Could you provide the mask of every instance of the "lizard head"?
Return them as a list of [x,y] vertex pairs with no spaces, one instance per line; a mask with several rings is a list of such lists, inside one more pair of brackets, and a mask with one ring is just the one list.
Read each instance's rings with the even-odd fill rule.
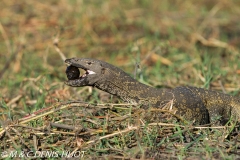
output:
[[[105,68],[104,66],[108,63],[99,60],[87,58],[69,58],[71,59],[66,59],[65,62],[66,64],[67,62],[68,66],[66,70],[66,74],[69,80],[65,81],[65,85],[66,84],[73,87],[92,86],[94,86],[94,84],[102,79],[102,76]],[[85,73],[80,76],[80,72],[79,69],[81,69],[85,71]]]

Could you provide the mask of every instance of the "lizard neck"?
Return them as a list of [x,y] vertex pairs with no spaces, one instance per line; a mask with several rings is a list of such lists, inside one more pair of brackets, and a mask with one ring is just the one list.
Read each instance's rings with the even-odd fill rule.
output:
[[167,100],[168,99],[173,97],[171,93],[166,90],[157,89],[153,87],[148,86],[139,82],[124,72],[120,71],[116,74],[116,72],[111,72],[111,77],[107,76],[104,78],[102,78],[101,82],[97,82],[94,86],[101,90],[117,96],[126,101],[130,103],[136,103],[146,105],[152,105],[156,106],[157,105],[162,105],[158,103],[160,103]]

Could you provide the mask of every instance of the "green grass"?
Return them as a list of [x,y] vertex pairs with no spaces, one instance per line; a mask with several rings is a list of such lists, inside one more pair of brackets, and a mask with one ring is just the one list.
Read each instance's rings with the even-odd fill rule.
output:
[[[84,151],[86,159],[95,157],[104,159],[119,158],[154,158],[183,159],[187,158],[210,159],[236,159],[240,157],[239,125],[231,123],[225,128],[194,128],[190,125],[178,126],[182,124],[170,120],[148,119],[152,114],[138,109],[134,106],[120,106],[124,103],[117,98],[103,93],[96,89],[68,87],[63,83],[66,79],[65,72],[66,66],[53,45],[54,38],[59,38],[58,46],[67,58],[74,57],[88,57],[104,60],[121,68],[134,77],[136,64],[140,64],[135,78],[142,82],[160,88],[170,88],[187,85],[212,89],[234,95],[239,96],[240,81],[239,26],[239,1],[235,0],[231,1],[150,1],[146,0],[136,1],[112,1],[108,0],[102,1],[26,1],[2,0],[0,7],[0,119],[2,129],[8,126],[7,132],[2,132],[0,152],[41,150],[62,152],[66,150],[72,152],[78,147],[78,151]],[[59,103],[66,103],[70,100],[78,100],[93,104],[99,103],[104,105],[87,109],[83,104],[70,107]],[[50,122],[64,124],[71,126],[79,126],[74,130],[54,127],[50,127]],[[32,113],[40,116],[25,122],[20,119]],[[169,126],[151,124],[162,121],[169,124]],[[112,108],[111,103],[120,105]],[[132,130],[131,126],[138,128]],[[116,135],[104,137],[116,133]],[[89,143],[94,139],[94,143]]]

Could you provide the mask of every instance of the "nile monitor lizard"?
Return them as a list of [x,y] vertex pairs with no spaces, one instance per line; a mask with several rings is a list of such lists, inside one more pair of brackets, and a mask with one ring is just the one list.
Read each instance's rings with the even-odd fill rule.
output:
[[[220,116],[221,117],[220,121],[222,122],[230,119],[231,116],[235,118],[240,119],[240,98],[218,92],[204,89],[186,86],[182,87],[178,87],[173,89],[159,89],[151,87],[141,83],[134,79],[122,70],[108,63],[98,60],[86,58],[72,58],[70,59],[66,59],[65,61],[69,66],[66,71],[68,79],[69,80],[64,83],[73,87],[92,86],[109,93],[115,95],[128,102],[141,104],[146,107],[151,106],[157,107],[161,107],[165,106],[168,102],[173,102],[173,108],[177,110],[176,114],[179,115],[187,120],[193,121],[194,120],[196,124],[206,124],[210,123],[213,119]],[[78,67],[86,71],[86,73],[81,76]]]

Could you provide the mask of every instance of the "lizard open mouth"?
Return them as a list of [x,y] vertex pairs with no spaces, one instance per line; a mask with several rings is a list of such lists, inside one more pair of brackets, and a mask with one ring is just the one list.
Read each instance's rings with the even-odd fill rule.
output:
[[96,73],[90,70],[84,68],[80,68],[86,72],[80,76],[80,72],[79,68],[71,65],[67,67],[66,72],[66,73],[68,80],[73,80],[80,79],[80,80],[86,77],[88,76],[86,75],[92,74],[96,74]]

